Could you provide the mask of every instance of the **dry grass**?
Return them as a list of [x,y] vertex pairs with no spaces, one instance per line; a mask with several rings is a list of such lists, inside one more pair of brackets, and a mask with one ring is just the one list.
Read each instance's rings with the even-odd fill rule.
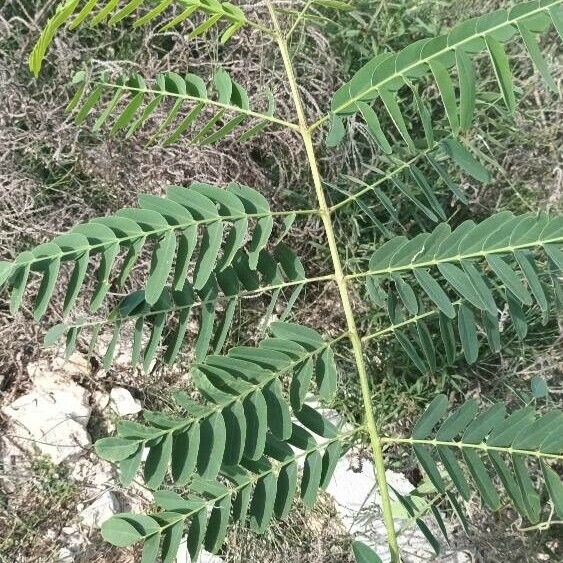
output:
[[[13,259],[20,250],[46,240],[78,223],[135,203],[139,192],[161,193],[166,185],[202,181],[220,184],[239,180],[265,193],[278,211],[311,198],[306,163],[300,141],[292,134],[274,130],[245,146],[227,141],[213,148],[198,148],[183,142],[173,147],[147,146],[147,133],[128,141],[92,134],[76,126],[64,111],[69,95],[67,86],[74,71],[88,61],[113,71],[140,70],[149,77],[168,70],[190,70],[208,77],[217,60],[252,93],[259,92],[265,84],[273,84],[282,116],[291,116],[289,96],[279,74],[279,65],[272,45],[256,32],[241,33],[225,50],[208,49],[202,42],[188,43],[180,34],[157,35],[144,31],[105,31],[61,35],[50,54],[44,75],[37,83],[29,76],[25,60],[34,36],[54,1],[4,0],[0,14],[0,259]],[[559,103],[545,94],[522,56],[518,74],[526,84],[522,110],[515,125],[507,121],[499,129],[497,117],[491,114],[481,123],[476,135],[480,148],[499,164],[494,186],[474,191],[470,213],[482,216],[503,207],[524,211],[540,205],[549,209],[561,204],[561,112]],[[58,472],[42,466],[33,470],[16,497],[0,489],[0,538],[0,562],[51,561],[65,540],[62,528],[75,514],[80,492],[66,484],[65,468]],[[325,499],[310,513],[299,507],[287,522],[277,524],[259,540],[242,529],[231,532],[224,554],[228,562],[347,562],[350,542],[336,520],[333,506]],[[297,72],[307,79],[302,92],[312,119],[322,114],[332,93],[346,76],[345,65],[357,68],[358,54],[342,51],[340,41],[329,41],[313,27],[307,39],[296,34]],[[14,319],[9,315],[5,295],[0,302],[0,400],[8,402],[29,388],[26,364],[44,353],[39,345],[43,329],[33,324],[28,307]],[[102,379],[94,368],[91,378],[80,382],[92,391],[107,391],[116,383],[142,389],[149,406],[166,404],[166,389],[181,380],[183,371],[160,368],[146,376],[122,367]],[[310,287],[304,295],[297,319],[328,332],[338,332],[342,326],[335,286]],[[298,223],[287,239],[313,275],[326,273],[328,262],[321,225],[315,217]],[[483,0],[456,3],[456,13],[444,11],[449,2],[403,2],[412,8],[409,17],[430,22],[431,32],[451,23],[443,18],[444,13],[453,20],[490,9],[493,3]],[[429,33],[422,27],[400,25],[398,19],[380,28],[378,18],[369,29],[359,26],[359,40],[391,47]],[[485,561],[516,561],[508,546],[529,549],[525,541],[499,546],[499,534],[506,522],[484,521],[485,532],[470,539]],[[420,393],[406,389],[404,383],[384,383],[377,397],[411,418],[436,385],[430,380]],[[361,160],[373,158],[373,147],[357,143],[336,157],[320,154],[325,175],[332,180],[342,171],[361,172]],[[80,560],[90,562],[132,561],[132,554],[117,554],[95,536]],[[246,322],[239,338],[250,337],[263,309],[262,299],[245,303]],[[359,415],[357,385],[350,379],[342,409],[353,417]],[[343,215],[342,224],[346,252],[366,235],[366,231],[350,233],[348,217]],[[56,300],[45,321],[46,327],[61,320],[60,300]],[[506,366],[506,379],[517,379],[530,362]],[[468,393],[478,392],[482,373],[468,385]],[[356,296],[356,310],[367,308]],[[557,368],[551,379],[560,388]],[[561,366],[561,356],[547,360]],[[102,422],[94,416],[92,432]],[[265,7],[258,2],[253,7],[261,13]],[[364,259],[350,251],[346,258]],[[27,508],[36,507],[30,521]],[[373,377],[386,377],[377,369]],[[352,368],[343,362],[345,374]],[[55,528],[54,538],[46,532]]]

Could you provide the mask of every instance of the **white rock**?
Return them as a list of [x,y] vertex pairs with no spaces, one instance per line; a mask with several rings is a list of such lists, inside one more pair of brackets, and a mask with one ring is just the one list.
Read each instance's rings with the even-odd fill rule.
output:
[[123,416],[135,414],[142,410],[142,405],[140,401],[134,398],[130,392],[126,389],[121,387],[114,387],[110,393],[110,405],[112,408],[118,415]]
[[93,461],[87,458],[82,458],[73,464],[72,470],[70,474],[71,479],[80,483],[84,486],[102,491],[107,490],[115,480],[115,471],[110,463],[100,459]]
[[121,510],[119,501],[114,493],[110,491],[106,491],[91,504],[79,513],[79,517],[81,518],[83,524],[89,527],[100,527],[102,523]]
[[92,399],[95,406],[101,411],[107,408],[110,402],[110,398],[109,394],[98,391],[95,391],[92,396]]
[[16,436],[14,441],[27,451],[34,446],[42,453],[51,457],[53,463],[58,464],[71,456],[81,453],[92,444],[86,428],[92,411],[88,402],[88,391],[67,378],[51,372],[46,372],[43,364],[35,364],[33,381],[34,385],[31,391],[15,400],[12,404],[1,410],[12,421],[12,434]]
[[88,540],[76,524],[71,525],[73,526],[67,526],[62,528],[62,532],[65,536],[63,541],[65,546],[71,553],[75,557],[84,551],[84,547]]
[[206,551],[202,551],[197,561],[197,563],[224,563],[224,560],[220,557],[216,555],[214,555]]
[[[184,536],[180,544],[179,549],[177,553],[176,559],[176,563],[191,563],[191,559],[188,552],[187,543],[187,536]],[[204,550],[202,550],[197,560],[197,563],[224,563],[223,559]]]
[[[337,511],[343,523],[351,535],[372,547],[385,563],[391,562],[391,558],[387,542],[387,535],[381,508],[381,499],[378,492],[373,463],[369,460],[361,459],[359,453],[351,450],[338,462],[332,479],[326,492],[333,497]],[[417,563],[428,560],[452,563],[464,563],[472,560],[468,553],[445,550],[437,560],[433,550],[420,530],[409,521],[395,518],[395,528],[400,531],[398,541],[405,563]],[[415,488],[402,474],[386,470],[386,482],[402,495],[409,495]],[[339,425],[338,412],[321,410],[322,413],[329,418],[334,424]],[[440,542],[441,533],[432,521],[426,522]],[[391,497],[396,500],[392,490]]]
[[61,548],[58,553],[57,558],[57,562],[60,563],[70,563],[74,562],[74,556],[72,552],[67,548]]
[[69,358],[58,356],[52,360],[52,370],[62,373],[65,373],[71,376],[80,375],[87,375],[90,373],[91,369],[89,362],[86,356],[75,351]]

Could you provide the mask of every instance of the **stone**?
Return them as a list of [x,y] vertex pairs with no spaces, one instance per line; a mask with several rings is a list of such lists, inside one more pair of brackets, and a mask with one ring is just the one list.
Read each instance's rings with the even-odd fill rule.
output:
[[113,467],[109,462],[99,459],[92,461],[88,458],[82,458],[73,464],[72,470],[70,474],[71,479],[90,489],[94,489],[98,491],[106,491],[115,481],[116,473]]
[[99,528],[102,523],[121,510],[121,506],[117,497],[112,491],[107,491],[102,494],[91,504],[79,513],[79,517],[84,525],[94,528],[94,527]]
[[[180,544],[179,549],[177,553],[176,559],[176,563],[191,563],[191,559],[188,552],[187,543],[187,536],[184,536]],[[202,550],[196,562],[197,563],[224,563],[224,560],[220,557],[212,554],[204,550]]]
[[9,418],[12,428],[11,434],[15,436],[14,441],[23,449],[28,451],[34,447],[43,454],[49,456],[54,464],[58,464],[72,456],[83,453],[92,443],[86,428],[91,414],[87,390],[75,383],[63,374],[48,371],[44,362],[35,364],[29,368],[33,381],[33,388],[1,411]]
[[[373,463],[362,456],[362,452],[351,449],[339,460],[332,479],[326,491],[334,500],[337,511],[343,524],[354,538],[364,542],[376,551],[384,563],[390,562],[391,558],[387,543],[387,534],[383,519],[380,497],[375,476]],[[436,558],[434,551],[420,530],[408,519],[395,518],[395,527],[398,532],[398,541],[405,563],[417,563],[428,560],[439,561],[443,563],[466,563],[473,559],[465,552],[450,550],[445,546],[439,558]],[[401,495],[409,495],[415,488],[403,474],[386,470],[386,482]],[[320,408],[321,413],[338,426],[342,424],[337,412]],[[441,533],[434,521],[427,519],[427,524],[436,538],[441,541]],[[392,499],[397,500],[391,490]],[[312,405],[318,409],[321,405]]]
[[75,351],[68,359],[62,356],[56,356],[51,363],[51,369],[62,374],[66,374],[70,376],[90,375],[91,367],[86,356]]
[[141,401],[135,399],[127,389],[120,387],[114,387],[110,393],[110,406],[118,415],[123,416],[131,415],[139,413],[142,409]]
[[57,562],[60,563],[71,563],[75,561],[74,556],[72,552],[67,548],[61,548],[58,552],[57,558]]
[[105,410],[108,406],[110,402],[110,394],[99,391],[94,391],[92,397],[93,405],[101,411]]

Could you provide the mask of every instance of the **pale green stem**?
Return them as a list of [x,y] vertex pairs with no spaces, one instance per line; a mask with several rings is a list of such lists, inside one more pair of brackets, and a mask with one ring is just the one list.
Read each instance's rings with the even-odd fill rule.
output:
[[290,39],[300,22],[305,16],[306,13],[312,5],[314,0],[307,0],[307,1],[304,7],[297,16],[295,21],[290,29],[285,36],[286,41]]
[[381,443],[386,444],[396,444],[425,445],[437,447],[446,447],[457,448],[461,450],[466,449],[474,449],[484,451],[492,451],[514,455],[522,455],[531,457],[535,457],[543,459],[562,460],[563,455],[540,452],[541,451],[515,449],[511,447],[502,447],[490,446],[485,443],[479,443],[475,444],[451,441],[443,441],[432,439],[399,438],[393,437],[381,437]]
[[320,213],[325,230],[334,270],[334,277],[338,287],[348,329],[348,335],[351,342],[359,377],[366,420],[366,424],[370,438],[374,461],[376,479],[378,484],[385,526],[387,531],[389,546],[393,563],[398,563],[400,559],[388,487],[386,480],[381,440],[379,435],[371,402],[371,393],[363,355],[363,350],[352,309],[346,280],[339,255],[331,219],[318,166],[310,129],[306,117],[293,66],[286,41],[280,28],[276,13],[269,1],[268,6],[277,36],[277,40],[283,61],[295,107],[299,118],[300,131],[307,155]]
[[551,244],[559,244],[563,241],[563,237],[556,237],[551,239],[539,239],[521,244],[512,245],[486,250],[450,256],[442,258],[424,261],[419,263],[413,262],[404,265],[377,270],[370,270],[345,276],[347,280],[383,275],[389,275],[396,272],[411,271],[418,268],[434,267],[442,264],[456,262],[462,262],[466,260],[487,258],[487,256],[499,254],[512,254],[519,250],[529,249]]

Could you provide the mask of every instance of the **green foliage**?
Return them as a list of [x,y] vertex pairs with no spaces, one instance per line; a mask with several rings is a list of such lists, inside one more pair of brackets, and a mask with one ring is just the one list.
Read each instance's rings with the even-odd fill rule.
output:
[[[548,465],[547,461],[563,459],[563,446],[561,439],[562,411],[554,409],[540,415],[532,407],[524,407],[507,415],[505,404],[497,403],[480,412],[475,400],[468,400],[439,424],[447,413],[448,401],[444,395],[438,395],[428,407],[413,429],[412,437],[404,442],[411,443],[416,456],[432,483],[440,493],[446,493],[446,483],[437,464],[437,458],[451,481],[451,485],[463,499],[469,500],[472,488],[477,490],[486,506],[497,511],[502,505],[498,490],[485,463],[485,459],[490,463],[510,500],[519,513],[533,524],[540,522],[542,496],[533,483],[542,470],[547,491],[556,512],[560,515],[563,509],[562,499],[563,485],[559,479],[554,479],[555,473]],[[536,460],[536,465],[532,468],[530,462]],[[466,475],[471,477],[471,486]]]
[[[77,73],[73,81],[78,88],[67,109],[74,110],[76,123],[81,126],[94,112],[99,111],[91,129],[96,132],[107,126],[111,137],[123,131],[127,139],[141,128],[152,124],[155,111],[165,109],[166,117],[154,127],[151,140],[160,142],[165,146],[173,144],[185,135],[189,135],[193,144],[208,145],[216,143],[235,131],[237,140],[246,141],[258,135],[269,124],[280,120],[274,118],[275,103],[271,92],[266,92],[267,106],[263,114],[251,110],[249,97],[245,89],[231,79],[227,72],[219,67],[213,77],[214,89],[217,93],[216,99],[210,96],[206,84],[199,76],[189,73],[183,77],[176,73],[170,72],[157,76],[153,85],[148,84],[143,77],[137,74],[129,77],[119,77],[113,83],[104,75],[91,83],[84,72]],[[242,127],[250,118],[255,122],[247,128]]]
[[[151,137],[167,146],[185,135],[195,144],[213,144],[228,136],[247,141],[272,123],[299,134],[306,150],[317,201],[316,209],[273,212],[264,196],[242,184],[170,186],[163,197],[140,195],[139,206],[91,221],[0,264],[0,287],[11,287],[10,310],[14,315],[23,303],[29,283],[37,273],[40,283],[33,307],[34,319],[41,320],[50,305],[65,263],[73,267],[65,289],[63,316],[72,313],[92,277],[91,311],[99,311],[112,287],[138,284],[101,320],[64,321],[46,332],[46,345],[65,337],[68,354],[87,331],[92,352],[104,327],[113,329],[102,362],[109,369],[120,339],[129,338],[124,326],[133,322],[132,363],[149,370],[154,361],[175,362],[186,338],[192,312],[201,311],[190,374],[195,392],[174,391],[170,412],[143,412],[143,421],[121,420],[115,435],[96,442],[97,455],[118,465],[122,484],[129,485],[140,473],[158,508],[147,514],[119,514],[102,525],[102,536],[117,547],[143,543],[143,563],[173,561],[186,530],[189,555],[195,559],[202,547],[214,553],[220,550],[230,525],[237,522],[263,534],[273,518],[285,519],[298,495],[308,508],[328,485],[342,452],[366,434],[370,438],[392,560],[400,561],[392,513],[400,510],[417,525],[437,553],[440,544],[424,521],[430,515],[447,539],[446,527],[435,503],[445,501],[465,526],[463,504],[476,489],[486,506],[496,511],[502,504],[499,482],[516,509],[533,524],[540,523],[546,502],[563,519],[563,484],[552,464],[563,459],[563,413],[546,405],[547,385],[535,378],[531,388],[539,410],[526,406],[507,415],[504,402],[482,410],[470,399],[446,418],[450,402],[441,394],[431,403],[408,438],[381,437],[377,406],[373,406],[363,347],[366,342],[393,334],[411,362],[424,374],[455,362],[476,363],[484,338],[494,353],[501,351],[501,334],[508,322],[520,340],[527,336],[527,311],[538,311],[544,324],[561,308],[563,218],[542,212],[516,216],[504,210],[480,222],[450,219],[434,185],[437,178],[445,184],[448,196],[467,204],[467,197],[447,163],[483,184],[493,179],[471,147],[469,132],[480,96],[473,67],[479,54],[488,56],[507,110],[516,111],[516,89],[505,49],[517,33],[550,90],[555,87],[536,38],[553,24],[561,36],[562,0],[535,0],[458,24],[448,34],[416,42],[396,54],[379,54],[333,95],[330,113],[309,125],[287,41],[313,8],[349,9],[348,3],[329,0],[307,2],[300,12],[289,11],[292,26],[283,33],[274,7],[267,1],[273,28],[249,21],[237,7],[214,0],[104,2],[72,0],[61,5],[44,30],[29,60],[36,74],[59,27],[120,23],[131,16],[136,27],[164,19],[164,30],[196,16],[192,38],[218,25],[223,43],[246,24],[277,40],[299,124],[274,117],[275,104],[270,93],[265,114],[252,110],[247,92],[222,69],[215,70],[212,95],[200,76],[170,72],[157,77],[151,88],[139,74],[112,81],[78,72],[73,80],[77,90],[69,105],[79,126],[95,113],[94,130],[131,136],[143,126],[152,126],[159,110],[167,110]],[[338,145],[348,133],[344,119],[360,115],[389,166],[378,180],[329,208],[311,134],[329,120],[328,147]],[[352,201],[389,240],[373,249],[368,270],[348,274],[337,248],[334,215]],[[286,321],[306,283],[336,283],[347,330],[328,341],[311,328]],[[345,432],[325,417],[317,405],[335,401],[340,392],[334,345],[346,340],[352,347],[364,408],[364,419]],[[433,486],[431,500],[395,493],[394,505],[386,481],[382,448],[384,444],[410,445]],[[281,240],[299,214],[318,216],[324,226],[332,267],[327,275],[308,277],[304,263]],[[235,346],[223,351],[241,298],[272,292],[264,323],[271,333],[256,346]],[[361,334],[350,292],[356,279],[363,281],[375,307],[383,310],[392,323],[374,334]],[[435,227],[413,236],[396,236],[360,198],[370,192],[395,225],[402,226],[395,200]],[[433,77],[444,113],[441,121],[415,83]],[[358,562],[380,560],[367,545],[355,541],[352,548]],[[285,288],[291,290],[279,322],[269,322]],[[131,276],[146,249],[151,263],[145,275]],[[283,236],[273,241],[274,217],[283,219]],[[407,120],[402,106],[409,101],[418,118]],[[390,197],[377,187],[385,182],[396,193]],[[446,361],[439,356],[436,318]],[[408,163],[396,154],[410,153]],[[548,493],[542,498],[540,480]],[[449,71],[456,67],[456,83]],[[98,262],[92,276],[90,262]]]
[[[534,64],[551,89],[558,92],[539,49],[536,34],[546,31],[552,23],[559,32],[562,28],[563,8],[559,0],[541,0],[518,4],[509,10],[498,10],[458,24],[447,34],[413,43],[396,54],[382,53],[373,58],[334,94],[331,103],[331,131],[327,140],[328,146],[333,146],[342,140],[345,130],[342,119],[360,113],[383,152],[391,153],[391,147],[381,127],[376,113],[370,105],[378,100],[411,154],[416,152],[416,146],[401,111],[399,103],[400,91],[406,86],[416,99],[421,122],[426,132],[430,126],[430,114],[416,91],[413,81],[425,78],[431,73],[440,93],[443,109],[454,135],[469,128],[473,121],[477,88],[471,58],[483,52],[488,52],[507,109],[513,113],[516,103],[511,72],[504,44],[511,40],[516,33],[520,34]],[[455,87],[449,72],[452,67],[456,68],[459,84],[459,107],[455,95]]]
[[[126,485],[131,483],[142,463],[143,453],[147,451],[143,472],[145,484],[152,489],[158,489],[164,484],[169,472],[174,487],[184,489],[182,496],[167,489],[157,491],[154,495],[156,504],[164,511],[148,515],[121,514],[105,522],[102,532],[105,538],[116,545],[126,546],[143,541],[147,560],[153,561],[162,537],[162,560],[176,554],[176,536],[189,523],[188,542],[190,556],[194,559],[202,546],[214,553],[222,546],[233,508],[232,521],[244,523],[249,517],[251,529],[260,534],[265,531],[272,517],[283,518],[288,515],[297,491],[306,505],[312,506],[320,489],[327,487],[350,432],[343,433],[319,412],[303,402],[314,377],[320,397],[330,401],[336,390],[336,367],[329,343],[325,343],[317,332],[299,325],[275,322],[270,326],[272,337],[262,341],[258,348],[240,346],[231,348],[226,356],[209,356],[191,369],[193,381],[206,402],[197,402],[180,390],[172,396],[182,411],[182,416],[144,411],[145,425],[125,420],[119,424],[116,437],[104,438],[96,442],[96,453],[107,461],[119,462],[121,481]],[[282,391],[282,381],[288,379],[292,390],[288,402]],[[297,485],[298,459],[303,459],[304,467],[301,483]],[[220,476],[227,484],[216,480]]]
[[380,563],[381,561],[380,557],[367,545],[359,541],[355,541],[352,546],[356,562],[359,563]]
[[[560,217],[552,218],[544,214],[515,216],[507,211],[492,216],[478,224],[471,220],[466,221],[453,230],[444,222],[430,233],[422,233],[410,240],[405,237],[396,237],[383,244],[371,257],[368,272],[364,272],[368,292],[375,304],[386,309],[391,323],[399,328],[405,321],[405,313],[418,317],[414,331],[406,332],[399,329],[394,333],[405,352],[422,372],[436,370],[436,353],[435,344],[425,323],[426,316],[421,299],[425,295],[439,310],[441,336],[448,361],[455,361],[456,346],[453,321],[457,317],[458,332],[466,362],[472,364],[477,360],[479,349],[478,332],[485,332],[491,352],[500,353],[501,343],[499,311],[504,310],[501,301],[505,302],[519,337],[525,338],[528,326],[522,308],[536,303],[546,323],[552,307],[557,308],[556,292],[541,280],[543,264],[552,272],[551,283],[557,287],[560,283],[555,272],[559,270],[559,247],[563,241],[563,223]],[[533,253],[542,248],[546,255],[544,261]],[[421,355],[412,342],[422,350]]]
[[[237,307],[245,297],[272,291],[267,311],[272,312],[280,300],[282,288],[290,289],[291,294],[281,318],[285,318],[290,313],[304,286],[304,268],[296,255],[281,241],[275,247],[273,253],[261,248],[255,270],[250,267],[250,257],[245,253],[238,250],[230,267],[220,271],[216,266],[205,286],[197,291],[188,280],[179,291],[166,286],[156,303],[150,305],[143,290],[133,292],[126,296],[105,319],[61,323],[53,326],[45,335],[45,345],[52,346],[66,336],[66,356],[70,356],[75,350],[78,337],[87,337],[89,350],[94,351],[99,341],[100,331],[105,327],[113,326],[113,337],[103,353],[103,366],[107,370],[112,364],[118,343],[127,324],[134,322],[131,364],[135,366],[141,362],[145,372],[149,370],[154,360],[159,358],[159,344],[165,348],[161,359],[167,364],[174,364],[185,342],[189,325],[199,310],[199,332],[194,344],[196,359],[202,359],[211,347],[215,353],[221,352],[234,320]],[[224,309],[220,313],[220,305],[224,301]]]
[[[128,251],[119,272],[118,283],[123,286],[134,268],[145,245],[152,242],[152,258],[142,300],[152,307],[162,298],[166,281],[171,277],[173,291],[183,291],[187,280],[190,261],[195,258],[192,280],[193,289],[199,291],[205,288],[215,270],[225,278],[225,285],[238,282],[235,271],[231,266],[237,258],[248,261],[248,268],[254,272],[258,267],[261,252],[270,238],[273,225],[273,216],[264,197],[251,188],[231,183],[225,190],[206,184],[194,184],[188,188],[173,186],[168,188],[166,196],[140,195],[138,208],[124,208],[112,216],[99,218],[75,227],[71,231],[37,247],[31,252],[23,252],[11,264],[3,263],[0,268],[2,283],[12,286],[11,313],[18,312],[31,272],[38,272],[43,278],[35,301],[34,314],[37,321],[43,316],[53,293],[62,262],[73,262],[74,268],[65,296],[64,314],[71,312],[87,276],[89,260],[93,254],[100,254],[101,258],[96,273],[96,283],[91,301],[91,308],[93,312],[101,306],[111,286],[110,279],[116,268],[116,260],[123,247]],[[251,239],[245,260],[239,257],[248,235]],[[280,262],[289,262],[285,270],[293,266],[291,258],[281,257]],[[250,220],[255,220],[255,228],[251,231]],[[268,271],[269,263],[263,267]],[[189,298],[187,288],[185,298]]]
[[[133,26],[137,27],[152,24],[157,20],[161,21],[160,30],[165,31],[179,26],[197,14],[203,14],[203,21],[194,27],[188,36],[192,38],[202,35],[215,26],[223,26],[220,42],[225,43],[240,29],[248,23],[241,9],[229,2],[220,2],[216,0],[160,0],[156,2],[145,0],[131,0],[127,2],[116,0],[68,0],[58,5],[55,13],[45,26],[29,58],[29,68],[38,77],[48,49],[60,28],[66,25],[71,31],[88,25],[92,27],[102,24],[115,25],[126,19],[134,19]],[[173,7],[181,7],[180,13],[174,16],[168,15]]]

